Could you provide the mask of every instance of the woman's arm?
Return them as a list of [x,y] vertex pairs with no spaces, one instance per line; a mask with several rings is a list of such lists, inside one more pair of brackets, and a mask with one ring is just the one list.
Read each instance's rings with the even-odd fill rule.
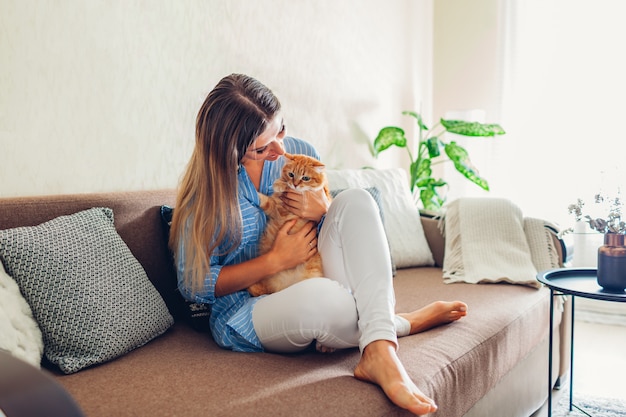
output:
[[285,224],[280,230],[270,251],[253,259],[237,264],[222,267],[215,286],[215,296],[219,297],[242,290],[263,279],[281,271],[292,268],[307,260],[317,252],[316,231],[314,223],[310,223],[295,234],[288,234],[295,222],[294,220]]

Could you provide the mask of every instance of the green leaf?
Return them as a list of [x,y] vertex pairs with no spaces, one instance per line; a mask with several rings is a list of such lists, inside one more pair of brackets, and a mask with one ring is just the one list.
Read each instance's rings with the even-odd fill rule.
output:
[[478,174],[477,170],[470,161],[468,153],[464,148],[456,144],[456,142],[451,142],[445,146],[445,152],[453,163],[457,171],[463,175],[463,176],[483,189],[489,191],[488,182]]
[[419,189],[429,186],[432,184],[437,187],[443,186],[447,184],[441,180],[436,180],[432,177],[431,160],[427,158],[419,161],[414,161],[410,166],[410,172],[411,178],[410,182],[411,188],[411,192],[413,192],[415,187]]
[[429,129],[428,128],[423,122],[421,115],[415,112],[411,111],[403,111],[402,113],[403,115],[407,115],[415,118],[417,122],[419,128],[426,131]]
[[410,191],[413,192],[417,181],[417,170],[418,172],[417,165],[417,161],[416,161],[412,163],[411,164],[409,168],[410,180],[409,186],[410,184]]
[[442,207],[444,200],[437,191],[437,188],[442,187],[447,185],[447,183],[440,179],[432,178],[431,159],[423,159],[418,165],[415,161],[411,166],[411,191],[413,191],[416,186],[420,191],[420,199],[424,208],[430,210],[438,210]]
[[438,138],[439,137],[433,137],[428,139],[424,142],[428,150],[429,156],[430,158],[434,158],[439,156],[440,154],[440,147],[442,143],[441,142]]
[[430,160],[426,159],[427,160],[417,160],[411,163],[410,168],[410,188],[411,192],[413,192],[417,182],[419,181],[421,177],[425,176],[429,177],[431,175],[430,164]]
[[416,186],[421,187],[419,188],[432,186],[435,187],[442,187],[448,185],[446,184],[448,183],[441,179],[437,180],[432,177],[428,177],[430,178],[426,178],[419,180],[416,184]]
[[437,211],[438,209],[434,200],[434,196],[435,192],[432,188],[424,188],[420,190],[420,199],[424,208],[424,209]]
[[448,132],[468,136],[492,137],[492,136],[504,134],[505,132],[499,124],[485,124],[477,122],[471,122],[456,120],[447,120],[441,119],[440,122]]
[[435,188],[435,186],[428,186],[420,190],[420,200],[425,210],[439,211],[445,202],[445,200],[440,197]]
[[423,159],[418,163],[420,164],[415,166],[415,176],[417,181],[422,180],[420,179],[428,178],[432,176],[431,161],[430,159]]
[[381,129],[378,135],[374,141],[374,150],[376,156],[381,152],[394,145],[400,147],[406,147],[407,141],[404,131],[397,127],[392,126]]

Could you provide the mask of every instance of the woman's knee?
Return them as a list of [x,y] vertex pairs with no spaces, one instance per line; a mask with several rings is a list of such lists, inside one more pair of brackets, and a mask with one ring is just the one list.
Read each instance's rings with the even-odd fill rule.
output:
[[376,201],[371,193],[365,189],[359,188],[351,188],[343,191],[336,196],[331,207],[343,212],[350,215],[354,213],[361,215],[368,212],[372,215],[380,215],[380,209]]
[[365,204],[376,204],[376,203],[372,195],[367,189],[361,188],[349,188],[339,193],[334,199],[340,202],[344,201],[355,202]]

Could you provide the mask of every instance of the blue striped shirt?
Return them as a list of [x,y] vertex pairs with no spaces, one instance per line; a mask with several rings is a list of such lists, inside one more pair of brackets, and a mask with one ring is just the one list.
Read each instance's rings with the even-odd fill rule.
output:
[[[178,289],[188,301],[211,304],[210,328],[215,341],[222,347],[236,351],[253,352],[264,351],[254,329],[252,321],[252,310],[259,297],[251,297],[246,290],[240,291],[219,297],[215,297],[215,286],[223,266],[237,264],[255,258],[258,254],[258,244],[266,224],[265,213],[260,209],[257,192],[245,169],[241,166],[238,171],[238,196],[243,224],[241,242],[235,250],[225,255],[216,255],[216,253],[224,253],[224,244],[220,246],[210,258],[210,270],[205,277],[204,284],[200,290],[195,292],[184,284],[184,277],[187,272],[185,263],[185,249],[182,240],[178,252],[177,263]],[[259,192],[269,195],[273,193],[272,184],[279,177],[284,164],[284,156],[274,161],[264,161]],[[320,159],[319,155],[312,145],[304,141],[287,136],[283,143],[286,152],[294,154],[305,154]]]

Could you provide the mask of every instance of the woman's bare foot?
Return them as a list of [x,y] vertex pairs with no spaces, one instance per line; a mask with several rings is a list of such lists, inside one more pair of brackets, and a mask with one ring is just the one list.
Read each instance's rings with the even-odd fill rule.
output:
[[450,323],[464,317],[467,313],[467,305],[460,301],[447,302],[441,301],[437,301],[410,313],[403,313],[398,315],[408,320],[411,324],[410,334],[414,334],[425,331],[437,326]]
[[379,385],[394,404],[417,415],[422,415],[437,411],[437,407],[432,399],[422,393],[408,375],[396,354],[396,345],[390,341],[382,340],[377,340],[366,346],[354,372],[355,378]]

